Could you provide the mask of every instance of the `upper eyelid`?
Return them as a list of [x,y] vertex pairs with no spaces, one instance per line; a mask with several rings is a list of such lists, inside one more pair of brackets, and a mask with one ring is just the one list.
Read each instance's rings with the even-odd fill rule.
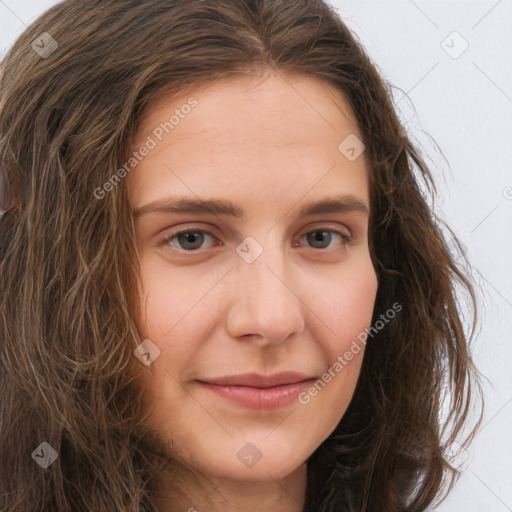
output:
[[[323,229],[333,231],[339,231],[343,226],[348,232],[348,236],[353,237],[353,230],[348,226],[344,224],[340,227],[336,228],[335,227],[326,225],[326,222],[335,222],[333,221],[317,221],[311,226],[305,228],[301,236],[310,232],[319,230]],[[177,230],[163,236],[163,238],[169,238],[185,232],[204,232],[209,234],[218,238],[218,237],[215,233],[215,229],[209,227],[205,228],[200,226],[187,226],[182,228],[175,228]],[[169,230],[163,230],[165,231],[169,231],[173,228],[169,228]]]

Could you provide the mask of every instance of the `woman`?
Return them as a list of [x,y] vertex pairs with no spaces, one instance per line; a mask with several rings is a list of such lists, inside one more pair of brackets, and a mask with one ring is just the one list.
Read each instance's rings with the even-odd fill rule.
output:
[[[472,282],[455,264],[435,216],[420,189],[420,181],[435,191],[430,171],[400,125],[388,89],[361,46],[333,10],[320,0],[118,1],[65,1],[49,10],[17,40],[1,65],[0,143],[7,210],[0,222],[2,240],[0,316],[2,384],[0,510],[13,511],[150,511],[154,510],[407,511],[426,510],[457,474],[446,454],[466,423],[477,380],[453,287],[460,284],[475,304]],[[446,389],[450,398],[448,416],[440,420]]]

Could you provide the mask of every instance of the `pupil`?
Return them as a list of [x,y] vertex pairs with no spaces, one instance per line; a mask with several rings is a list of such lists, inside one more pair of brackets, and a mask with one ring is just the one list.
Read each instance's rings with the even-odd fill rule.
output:
[[[309,240],[307,241],[312,244],[310,245],[315,245],[316,243],[317,242],[321,242],[323,238],[327,236],[328,238],[330,235],[330,233],[326,231],[316,231],[309,235],[308,236]],[[328,240],[327,244],[328,246],[329,242]]]
[[[202,240],[202,234],[196,232],[194,233],[184,233],[180,235],[179,236],[179,240],[182,245],[184,244],[184,248],[187,249],[195,249],[201,246]],[[200,242],[198,244],[196,239],[196,242],[194,246],[194,239],[199,236],[198,242]],[[185,245],[188,243],[192,243],[192,247]]]

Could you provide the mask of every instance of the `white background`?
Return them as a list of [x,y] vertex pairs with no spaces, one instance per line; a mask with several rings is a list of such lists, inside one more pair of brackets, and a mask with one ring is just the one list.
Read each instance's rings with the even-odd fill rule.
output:
[[[436,210],[454,230],[466,248],[466,254],[474,268],[481,314],[479,329],[473,348],[475,362],[484,376],[486,411],[483,423],[463,465],[464,471],[455,489],[436,510],[443,512],[512,512],[512,275],[510,268],[512,261],[512,87],[512,0],[446,1],[404,0],[391,1],[331,0],[348,25],[357,35],[383,76],[395,86],[394,95],[400,115],[414,140],[421,144],[437,180],[439,195]],[[0,0],[0,56],[4,53],[17,36],[46,9],[58,2],[50,0]],[[439,149],[444,153],[446,161],[440,156]],[[438,144],[438,150],[429,136]]]

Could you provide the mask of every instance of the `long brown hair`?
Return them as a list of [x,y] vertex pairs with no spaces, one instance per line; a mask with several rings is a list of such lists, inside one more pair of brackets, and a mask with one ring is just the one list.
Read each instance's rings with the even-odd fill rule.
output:
[[[396,301],[403,306],[399,317],[368,342],[356,393],[340,424],[308,460],[307,511],[424,511],[444,489],[450,489],[457,473],[445,453],[465,430],[479,380],[468,350],[477,320],[476,301],[469,270],[458,266],[427,196],[437,193],[430,170],[396,116],[390,86],[379,75],[365,51],[331,6],[320,0],[67,0],[48,10],[18,38],[0,65],[0,155],[12,187],[14,204],[0,219],[0,386],[3,392],[0,408],[0,511],[153,511],[153,478],[161,462],[152,435],[145,426],[137,377],[144,369],[132,352],[141,341],[133,320],[137,305],[138,268],[132,218],[124,179],[100,200],[93,195],[126,161],[137,125],[150,101],[164,92],[172,94],[218,80],[273,69],[285,76],[292,73],[319,78],[342,92],[351,105],[363,137],[370,168],[371,254],[379,283],[372,324]],[[31,455],[44,441],[56,451],[57,459],[44,471]],[[466,333],[456,292],[464,293],[471,305],[473,331]],[[447,392],[450,399],[447,419],[441,422],[441,404]],[[464,448],[476,432],[476,425],[461,443]]]

